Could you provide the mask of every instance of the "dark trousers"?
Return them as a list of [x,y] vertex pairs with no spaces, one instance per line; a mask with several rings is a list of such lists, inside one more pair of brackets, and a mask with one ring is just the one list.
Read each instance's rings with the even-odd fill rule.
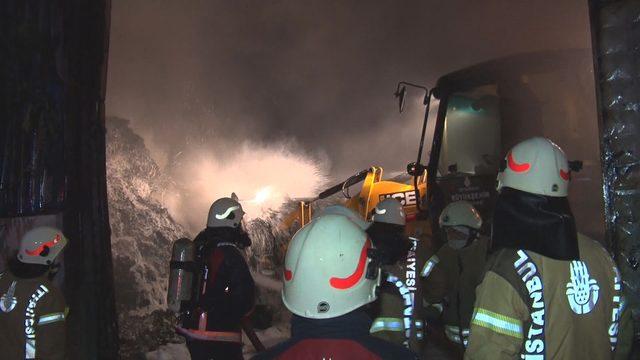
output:
[[242,351],[242,346],[238,343],[224,342],[210,341],[188,340],[186,344],[191,356],[191,360],[243,360]]

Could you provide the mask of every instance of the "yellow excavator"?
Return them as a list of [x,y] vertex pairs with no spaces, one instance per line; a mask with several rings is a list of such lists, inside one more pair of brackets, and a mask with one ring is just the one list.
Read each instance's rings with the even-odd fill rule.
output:
[[[398,83],[395,93],[402,113],[408,88],[416,88],[425,93],[423,103],[426,108],[416,162],[407,165],[407,173],[412,179],[406,182],[382,180],[383,168],[373,166],[322,192],[316,198],[298,202],[296,210],[281,223],[289,230],[294,222],[301,226],[311,221],[314,204],[342,191],[346,199],[342,203],[369,221],[373,209],[382,198],[394,197],[402,203],[408,217],[408,234],[419,232],[430,234],[431,219],[437,218],[444,207],[451,202],[461,200],[471,201],[484,219],[482,233],[489,234],[494,203],[496,198],[495,179],[505,152],[516,143],[531,136],[546,136],[556,141],[574,153],[580,153],[585,161],[584,179],[597,179],[601,174],[598,149],[588,141],[576,141],[575,139],[597,139],[597,127],[580,126],[580,120],[590,116],[581,101],[584,78],[572,69],[591,65],[591,53],[584,49],[569,49],[517,54],[481,63],[442,76],[432,88],[405,82]],[[599,181],[580,181],[571,186],[577,191],[570,197],[578,220],[587,228],[602,213],[600,201],[596,197],[575,195],[599,192]],[[350,197],[349,188],[363,181],[360,193]],[[587,229],[588,234],[597,233],[597,229]]]
[[[404,208],[408,220],[417,220],[419,212],[418,199],[419,194],[425,194],[426,188],[426,172],[419,176],[416,184],[410,184],[389,180],[383,180],[383,169],[376,165],[355,174],[344,181],[321,192],[316,198],[299,201],[296,210],[289,214],[282,223],[285,228],[289,228],[295,225],[303,226],[311,220],[314,203],[341,192],[346,200],[342,203],[357,213],[365,220],[370,220],[373,210],[380,201],[390,197],[399,200]],[[362,186],[360,192],[355,196],[349,195],[349,188],[361,182]]]

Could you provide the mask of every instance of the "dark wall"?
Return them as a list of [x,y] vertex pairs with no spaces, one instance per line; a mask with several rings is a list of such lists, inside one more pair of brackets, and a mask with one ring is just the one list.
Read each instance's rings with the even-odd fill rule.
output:
[[109,359],[118,358],[117,327],[113,297],[113,282],[110,237],[106,198],[104,104],[110,4],[109,0],[82,1],[78,0],[7,0],[0,4],[0,143],[0,217],[62,213],[64,231],[70,241],[65,253],[64,291],[70,310],[68,320],[68,348],[71,359]]
[[600,119],[605,208],[607,239],[616,256],[626,288],[626,294],[637,319],[640,308],[640,274],[637,269],[640,257],[640,144],[638,140],[640,136],[640,67],[638,67],[638,51],[640,47],[640,2],[631,0],[606,1],[602,0],[593,0],[591,4],[591,15],[596,78]]
[[61,25],[62,9],[55,2],[37,1],[7,1],[0,4],[0,39],[2,43],[0,61],[0,78],[2,82],[0,89],[0,113],[2,117],[0,131],[0,152],[0,212],[3,216],[24,215],[61,210],[64,202],[64,113],[65,71],[64,64],[57,60],[63,55],[64,29]]

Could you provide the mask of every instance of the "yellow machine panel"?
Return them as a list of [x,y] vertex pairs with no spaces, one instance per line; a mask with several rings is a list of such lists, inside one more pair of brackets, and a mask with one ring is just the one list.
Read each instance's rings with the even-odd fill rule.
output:
[[[362,218],[368,221],[370,220],[373,210],[378,203],[386,198],[391,197],[397,199],[403,205],[408,221],[414,220],[418,212],[416,194],[414,185],[398,182],[386,180],[382,180],[383,170],[381,167],[373,166],[366,171],[366,177],[362,180],[363,184],[360,193],[353,197],[345,199],[344,205],[360,214]],[[289,229],[295,222],[303,226],[311,220],[312,203],[319,198],[308,201],[301,201],[295,212],[290,214],[284,219],[282,225]],[[418,180],[418,188],[420,196],[424,196],[426,192],[426,171]],[[346,188],[355,184],[348,180],[344,182],[342,187],[339,186],[333,187],[344,192]]]
[[[346,201],[344,205],[358,212],[366,221],[370,220],[373,210],[378,203],[386,198],[391,197],[397,199],[403,206],[409,220],[415,217],[418,211],[416,201],[416,194],[414,185],[394,181],[382,180],[383,168],[373,166],[370,170],[365,179],[360,194]],[[419,180],[418,185],[419,194],[425,194],[426,188],[426,176],[422,176]]]

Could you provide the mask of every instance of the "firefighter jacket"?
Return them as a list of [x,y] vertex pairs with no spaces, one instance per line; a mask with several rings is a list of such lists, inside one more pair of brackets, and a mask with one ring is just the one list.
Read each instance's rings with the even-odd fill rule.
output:
[[182,326],[177,328],[178,332],[193,340],[230,342],[241,343],[241,320],[252,310],[255,300],[255,285],[244,257],[238,245],[238,241],[234,238],[239,232],[229,228],[208,228],[196,237],[195,241],[197,261],[200,265],[201,271],[199,285],[193,290],[199,293],[194,295],[196,302],[191,305],[191,311],[183,320]]
[[65,355],[65,301],[62,294],[48,279],[46,275],[30,278],[17,277],[10,270],[0,275],[0,350],[2,359],[11,360],[16,359],[45,359],[49,360],[64,359]]
[[455,249],[446,244],[441,247],[437,253],[430,257],[421,270],[420,275],[423,280],[423,305],[426,313],[430,314],[429,318],[442,316],[446,338],[454,342],[466,346],[468,341],[469,327],[475,300],[475,290],[482,280],[486,260],[488,244],[488,238],[482,236],[462,249]]
[[570,261],[552,259],[528,250],[500,249],[490,257],[487,264],[488,271],[476,292],[476,300],[471,325],[471,333],[465,359],[610,359],[627,357],[631,346],[630,315],[625,306],[620,276],[616,266],[607,252],[594,240],[578,235],[579,259]]
[[384,266],[379,296],[374,311],[374,317],[370,332],[373,336],[402,345],[418,353],[422,352],[424,333],[424,322],[422,317],[421,306],[416,306],[416,301],[422,298],[420,282],[418,278],[419,266],[425,260],[426,250],[419,238],[410,237],[411,247],[407,254],[406,258],[401,260],[396,264]]
[[418,357],[407,349],[399,345],[391,343],[369,335],[368,330],[372,320],[360,309],[338,317],[329,319],[308,319],[293,314],[291,322],[291,339],[277,345],[255,356],[253,360],[278,359],[282,360],[315,359],[349,360],[356,359],[373,359],[414,360]]

